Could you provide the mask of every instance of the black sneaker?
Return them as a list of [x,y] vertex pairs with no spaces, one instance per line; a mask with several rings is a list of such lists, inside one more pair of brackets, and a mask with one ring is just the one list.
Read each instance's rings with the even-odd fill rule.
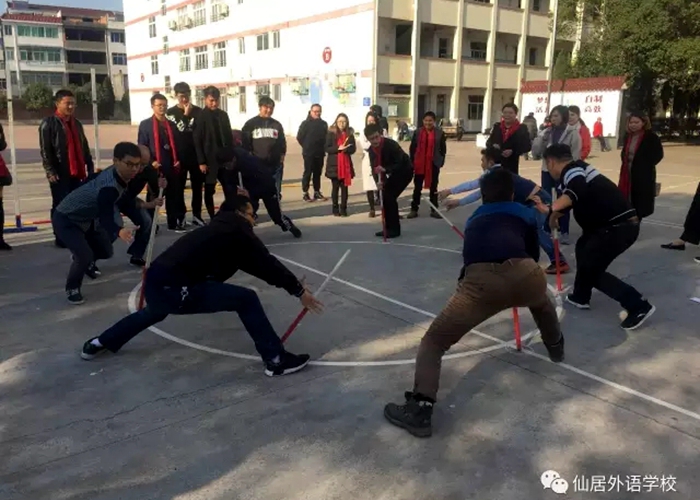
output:
[[589,310],[590,308],[590,304],[582,301],[578,299],[572,294],[567,294],[565,300],[570,304],[578,308],[579,309],[585,310]]
[[401,405],[390,403],[385,406],[384,413],[385,418],[391,423],[406,430],[411,434],[417,437],[430,437],[432,434],[432,429],[431,420],[433,408],[433,402],[425,400],[417,399],[415,394],[407,391],[405,394],[406,404]]
[[67,299],[70,304],[75,305],[79,305],[84,303],[85,301],[79,289],[70,289],[66,291]]
[[182,227],[180,225],[176,225],[174,226],[170,226],[169,225],[168,230],[176,233],[184,233],[186,230]]
[[282,217],[282,228],[284,232],[289,231],[296,238],[301,238],[302,232],[294,224],[288,216],[284,215]]
[[[400,237],[400,232],[395,232],[387,231],[386,238],[389,239]],[[379,231],[375,233],[376,238],[377,237],[381,237],[385,236],[383,231]]]
[[81,353],[81,358],[85,360],[91,360],[100,354],[107,352],[107,350],[104,346],[98,347],[91,342],[99,337],[93,337],[84,343]]
[[694,262],[699,263],[700,263],[700,256],[698,256],[694,258]]
[[65,244],[60,240],[57,237],[54,242],[54,243],[56,247],[64,249],[67,248]]
[[556,363],[563,362],[565,358],[564,353],[564,346],[565,342],[562,334],[560,341],[555,344],[549,345],[545,343],[544,344],[548,352],[551,361]]
[[206,225],[206,224],[202,218],[200,217],[202,216],[193,216],[192,220],[192,224],[195,226],[202,227]]
[[310,356],[307,354],[296,355],[285,351],[280,356],[280,363],[274,363],[270,361],[266,362],[265,374],[271,377],[291,374],[299,371],[306,367],[310,360]]
[[95,263],[93,263],[95,262],[91,263],[87,270],[86,269],[85,275],[92,279],[96,279],[102,275],[101,270],[97,267]]
[[309,194],[306,191],[303,195],[303,201],[306,202],[311,202],[313,201]]
[[326,199],[319,190],[314,193],[314,200],[321,201],[325,201]]
[[629,331],[634,330],[642,326],[643,323],[655,312],[656,308],[646,300],[643,306],[639,311],[633,313],[629,311],[626,318],[622,322],[620,326],[624,329]]
[[375,218],[376,216],[376,211],[374,209],[370,209],[369,214],[368,213],[369,218]]
[[0,251],[8,251],[12,250],[12,248],[6,241],[2,240],[0,240]]
[[145,267],[146,263],[144,259],[143,258],[131,257],[129,263],[134,266],[142,268]]

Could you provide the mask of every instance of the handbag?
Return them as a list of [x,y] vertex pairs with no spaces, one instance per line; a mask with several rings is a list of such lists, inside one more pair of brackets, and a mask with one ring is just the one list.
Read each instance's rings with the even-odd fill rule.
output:
[[13,178],[11,173],[7,167],[4,158],[0,154],[0,186],[11,186],[13,182]]

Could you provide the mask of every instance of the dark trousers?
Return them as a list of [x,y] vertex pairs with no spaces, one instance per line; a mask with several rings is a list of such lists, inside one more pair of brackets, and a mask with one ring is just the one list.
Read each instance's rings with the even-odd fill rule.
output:
[[131,204],[119,208],[123,215],[129,218],[138,229],[134,236],[134,240],[126,252],[133,257],[143,259],[144,255],[149,242],[151,229],[153,220],[151,215],[148,210],[138,207],[138,199],[136,204]]
[[0,195],[0,242],[4,242],[4,221],[5,215],[4,208],[3,199]]
[[400,234],[401,230],[399,215],[398,198],[410,183],[413,177],[413,170],[397,170],[385,179],[383,189],[382,196],[384,216],[387,232],[394,234]]
[[377,191],[366,191],[367,200],[369,205],[370,210],[373,211],[375,210]]
[[99,259],[107,259],[112,257],[113,253],[112,241],[108,234],[101,228],[96,228],[94,222],[86,232],[60,212],[55,211],[51,221],[56,235],[72,253],[73,259],[66,282],[66,290],[80,289],[85,273],[92,263]]
[[591,233],[584,233],[576,242],[575,253],[577,266],[573,294],[577,302],[588,304],[591,298],[593,288],[596,288],[606,295],[618,302],[628,311],[633,312],[640,310],[643,305],[642,295],[634,288],[606,271],[616,258],[632,246],[638,237],[640,229],[639,224],[631,223],[625,223]]
[[[552,188],[557,187],[557,183],[550,173],[542,171],[541,174],[541,186],[551,197]],[[567,211],[559,220],[559,229],[562,234],[569,234],[570,224],[570,211]],[[557,189],[557,197],[561,196],[562,192]]]
[[145,308],[122,319],[99,336],[100,343],[112,352],[116,352],[139,333],[157,323],[161,322],[169,315],[185,315],[224,312],[237,312],[247,331],[255,343],[256,350],[266,362],[283,353],[282,344],[269,321],[256,293],[250,289],[225,283],[207,282],[188,287],[174,287],[164,286],[155,281],[147,274],[144,293],[147,304]]
[[227,193],[228,192],[226,170],[223,168],[218,168],[216,178],[213,183],[206,183],[204,186],[204,202],[210,218],[214,218],[215,212],[214,197],[216,190],[217,181],[221,185],[224,192],[225,198],[228,198]]
[[[332,184],[331,195],[332,203],[332,207],[335,214],[338,210],[343,211],[347,211],[348,193],[348,186],[345,185],[344,181],[336,178],[331,179]],[[339,194],[340,196],[340,206],[339,203]]]
[[[425,179],[425,175],[415,174],[413,180],[414,186],[411,205],[411,211],[417,212],[419,208],[421,200],[421,196]],[[439,178],[439,168],[433,166],[432,173],[432,182],[429,191],[429,197],[431,202],[436,206],[438,205],[437,193]],[[431,212],[433,211],[431,207]]]
[[[50,216],[52,219],[56,208],[66,196],[79,187],[83,183],[78,179],[67,176],[61,176],[57,182],[49,184],[52,198],[52,204],[50,212]],[[55,227],[54,230],[54,234],[58,242],[61,243],[60,239],[56,234]]]
[[259,208],[260,200],[262,200],[269,215],[273,222],[280,227],[284,227],[284,223],[281,208],[274,177],[272,175],[268,176],[261,172],[258,182],[250,186],[245,186],[250,195],[251,203],[254,211],[256,214]]
[[605,138],[603,136],[596,137],[596,138],[599,142],[601,151],[606,151],[609,149]]
[[184,192],[187,175],[187,169],[181,168],[177,170],[173,169],[165,170],[165,175],[167,182],[167,186],[164,192],[165,196],[165,207],[167,215],[167,222],[168,228],[173,229],[180,223],[184,221],[187,210],[184,197]]
[[302,189],[304,193],[308,193],[311,181],[313,177],[313,186],[314,192],[319,192],[321,185],[321,178],[324,161],[324,157],[303,156],[304,164],[304,169],[302,179]]
[[203,192],[203,188],[205,180],[205,174],[202,173],[196,161],[185,164],[185,168],[189,174],[190,185],[192,194],[191,205],[192,216],[201,219],[202,215]]
[[681,237],[682,240],[691,244],[696,245],[700,244],[700,183],[699,183],[695,194],[685,220],[683,233]]

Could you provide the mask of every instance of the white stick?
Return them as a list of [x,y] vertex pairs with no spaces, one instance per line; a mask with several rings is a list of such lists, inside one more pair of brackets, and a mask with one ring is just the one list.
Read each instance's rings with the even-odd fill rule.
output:
[[17,227],[21,227],[21,219],[20,196],[19,181],[17,175],[17,167],[16,152],[14,130],[13,101],[13,94],[11,73],[8,68],[6,83],[8,119],[9,127],[8,142],[10,146],[10,153],[11,171],[13,179],[14,209],[15,220]]
[[95,68],[91,68],[90,72],[91,74],[92,100],[93,117],[94,137],[94,165],[95,169],[100,168],[100,158],[99,135],[98,129],[99,129],[98,117],[97,94],[96,73]]
[[329,283],[333,278],[333,277],[339,269],[351,252],[351,249],[348,249],[341,258],[332,270],[313,295],[317,297]]
[[427,201],[431,208],[446,222],[451,226],[455,226],[454,225],[431,201],[429,197],[424,197],[424,200]]
[[[149,267],[152,260],[153,250],[155,241],[155,237],[158,221],[159,211],[159,207],[156,205],[154,212],[148,246],[147,249],[145,263],[146,261],[145,268]],[[163,198],[163,188],[160,188],[158,198]]]
[[239,186],[242,189],[244,189],[242,174],[239,170],[238,174]]

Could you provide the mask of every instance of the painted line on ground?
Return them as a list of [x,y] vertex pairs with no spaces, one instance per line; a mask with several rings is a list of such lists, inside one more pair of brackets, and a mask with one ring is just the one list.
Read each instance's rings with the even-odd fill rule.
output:
[[[148,329],[159,336],[176,343],[202,351],[240,359],[253,360],[260,360],[259,356],[233,352],[209,347],[182,339],[154,326]],[[333,361],[313,360],[310,364],[320,366],[361,367],[376,366],[391,366],[415,364],[415,358],[410,359],[377,361]],[[484,333],[473,330],[470,332],[496,343],[495,345],[480,349],[450,354],[443,357],[444,360],[457,359],[482,354],[486,354],[507,347],[514,347],[514,341],[506,342]],[[354,284],[333,277],[333,281],[338,281],[361,291],[412,310],[427,317],[435,318],[436,314],[408,305]],[[374,244],[386,245],[382,242],[370,241],[348,241],[344,242],[330,241],[320,242],[306,241],[271,244],[267,246],[284,246],[318,244]],[[140,289],[140,282],[131,292],[128,299],[128,310],[133,313],[137,310],[137,299]],[[435,250],[458,254],[462,252],[449,249],[419,245],[393,243],[390,245],[397,246]],[[557,313],[560,319],[564,313],[561,298],[556,292],[554,288],[548,285],[553,294],[556,304]],[[521,337],[523,341],[531,339],[540,332],[537,328]],[[308,270],[322,276],[327,276],[327,274],[309,267]]]

